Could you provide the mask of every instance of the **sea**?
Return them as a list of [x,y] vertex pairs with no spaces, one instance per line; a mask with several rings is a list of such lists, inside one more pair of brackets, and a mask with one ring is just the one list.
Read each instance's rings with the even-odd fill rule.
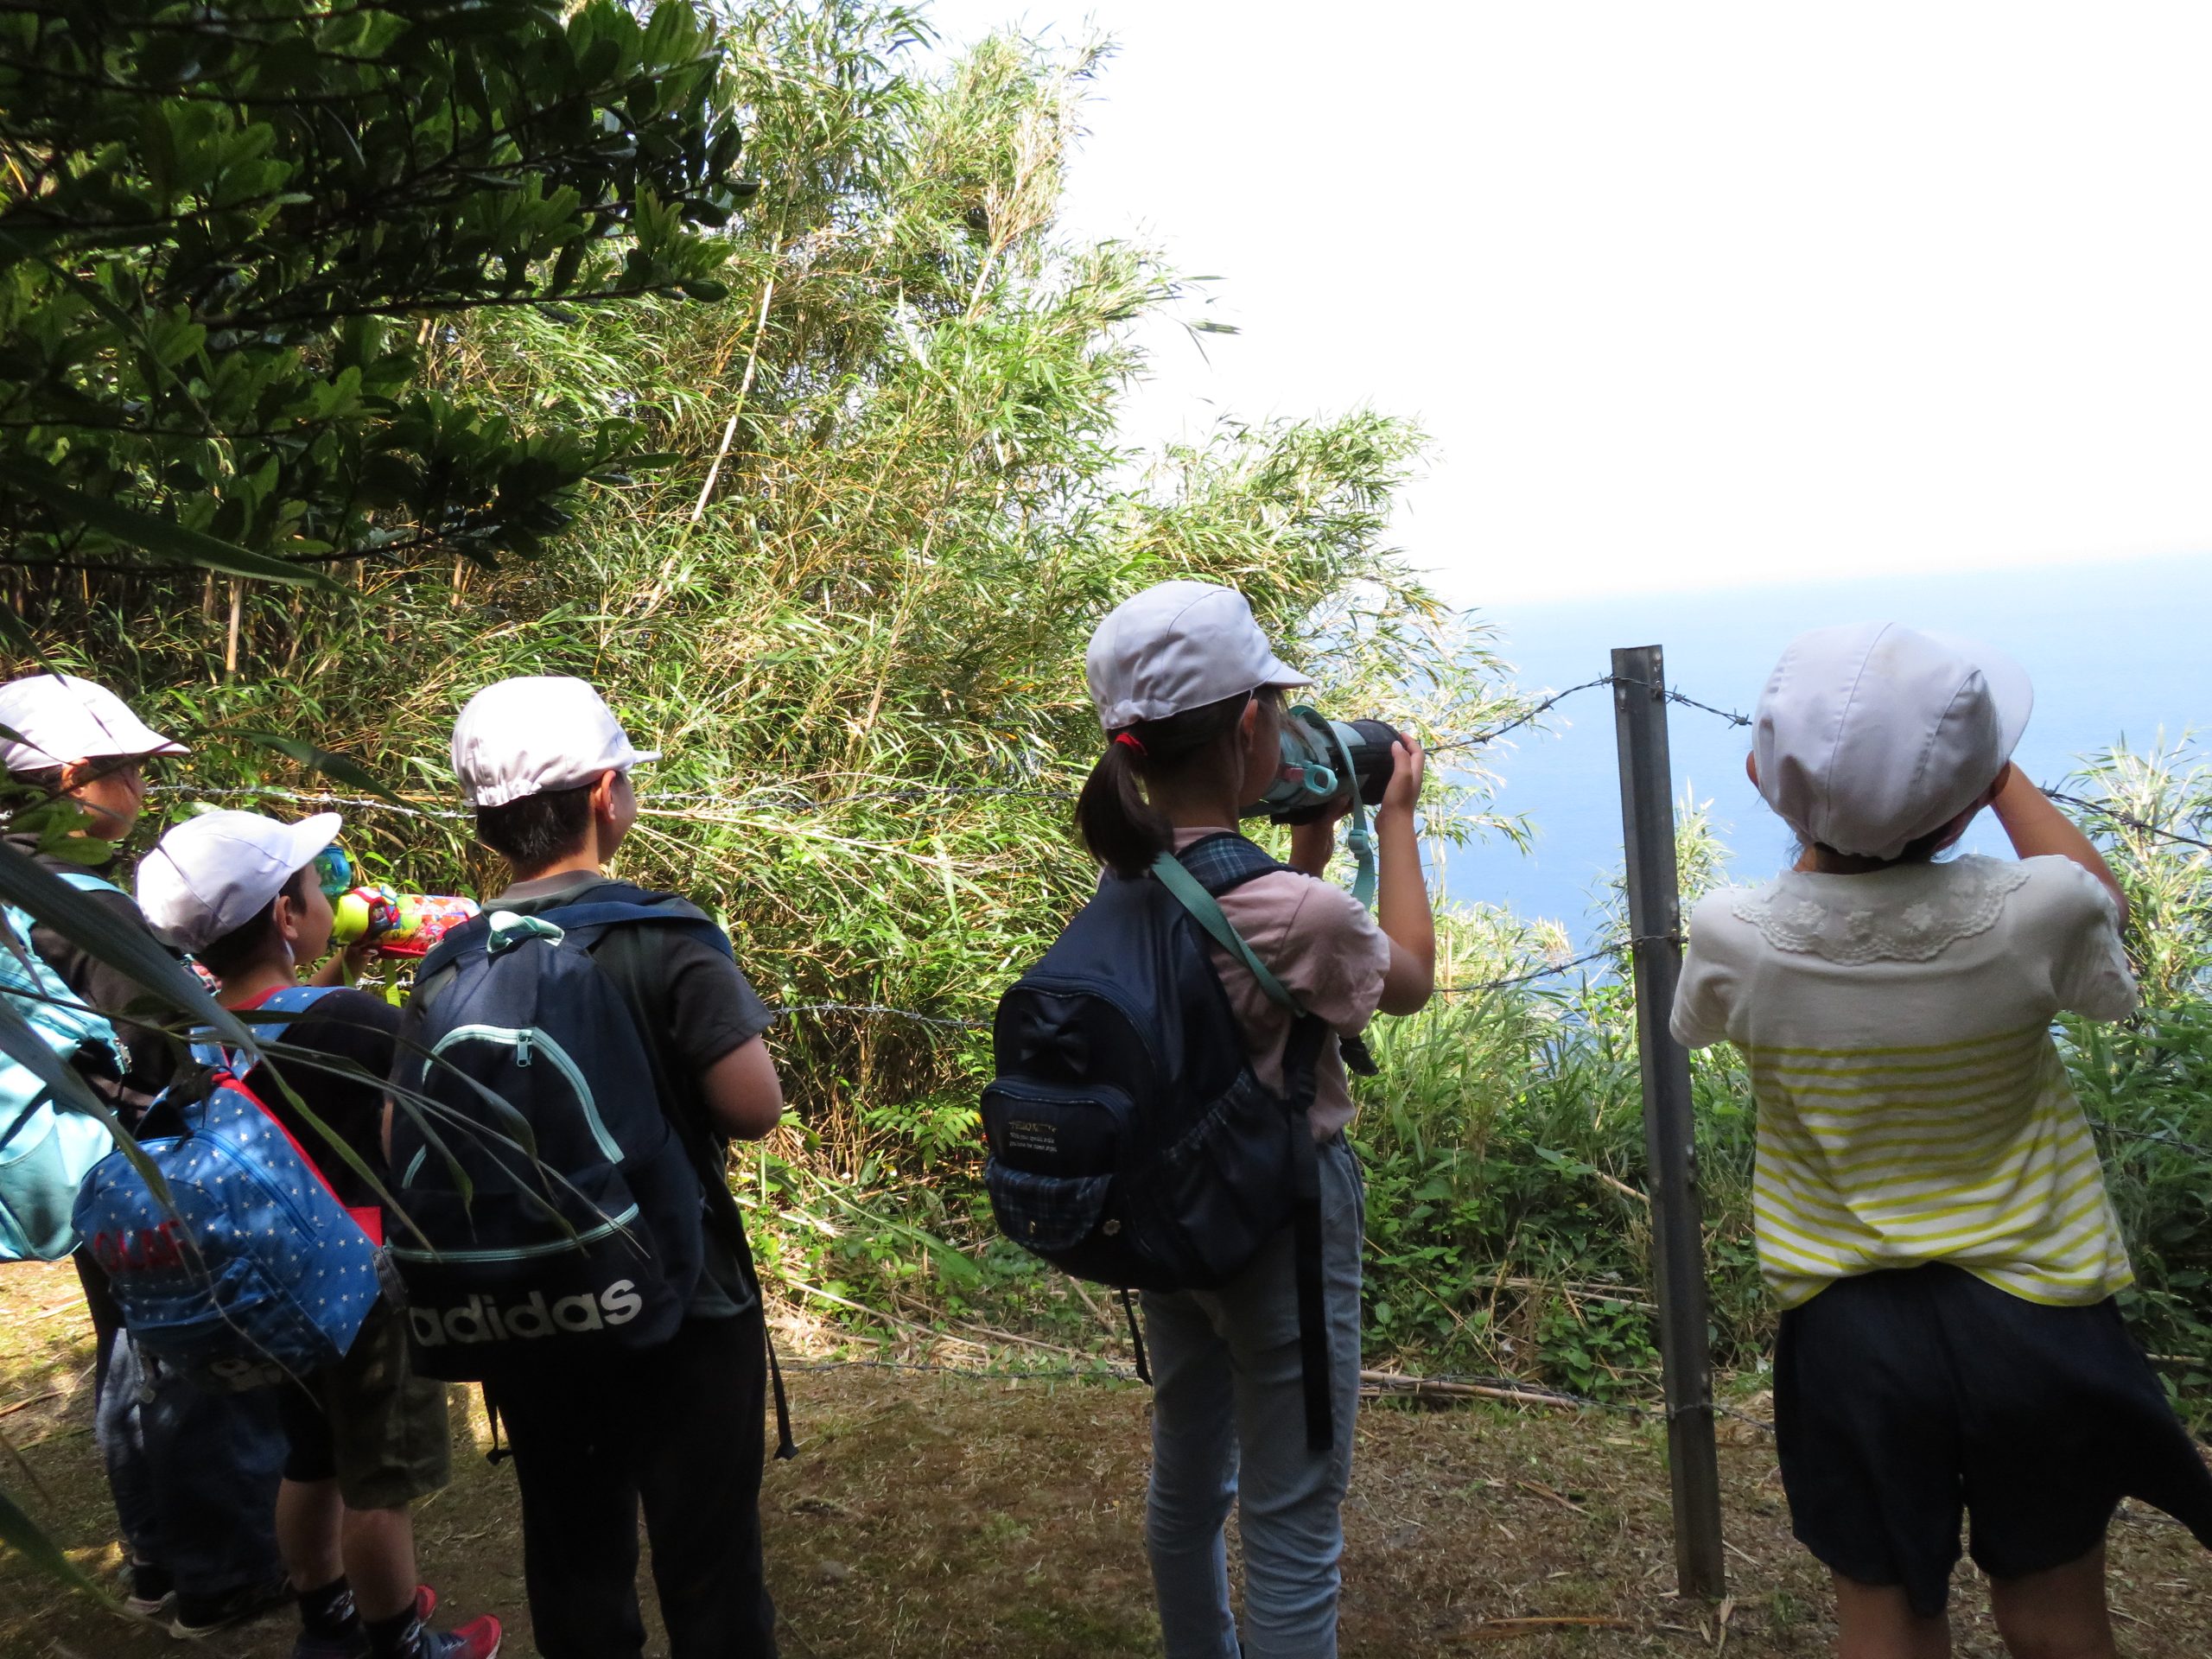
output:
[[[1532,693],[1561,689],[1608,672],[1613,646],[1660,645],[1672,688],[1718,708],[1749,714],[1782,648],[1801,631],[1839,623],[1889,620],[1978,639],[2014,657],[2034,679],[2037,702],[2015,760],[2041,784],[2058,785],[2088,757],[2123,744],[2137,750],[2212,737],[2212,555],[1963,574],[1945,573],[1502,605],[1478,613],[1495,626],[1517,684]],[[1535,841],[1525,853],[1496,833],[1463,847],[1430,849],[1433,884],[1446,904],[1491,903],[1561,923],[1577,940],[1601,936],[1600,894],[1622,868],[1620,806],[1611,699],[1602,688],[1563,701],[1536,733],[1525,730],[1490,752],[1489,766],[1502,780],[1495,809],[1527,818]],[[1695,708],[1671,708],[1669,737],[1675,798],[1705,806],[1730,850],[1732,879],[1761,881],[1784,867],[1791,839],[1744,776],[1749,734]],[[1963,850],[2005,853],[2002,833],[1986,813],[1969,833]]]

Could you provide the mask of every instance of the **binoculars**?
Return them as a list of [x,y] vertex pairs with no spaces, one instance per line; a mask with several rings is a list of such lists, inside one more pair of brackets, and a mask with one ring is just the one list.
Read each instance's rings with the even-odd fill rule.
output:
[[1392,749],[1399,736],[1394,727],[1378,720],[1332,721],[1306,705],[1296,705],[1286,712],[1281,733],[1281,763],[1275,779],[1261,799],[1243,809],[1246,817],[1265,817],[1278,823],[1300,825],[1322,817],[1331,804],[1351,788],[1363,805],[1372,807],[1381,803],[1395,766]]

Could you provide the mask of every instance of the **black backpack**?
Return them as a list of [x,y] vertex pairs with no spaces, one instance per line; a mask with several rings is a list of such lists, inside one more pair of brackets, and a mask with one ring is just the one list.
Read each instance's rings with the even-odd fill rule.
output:
[[[1318,1451],[1332,1443],[1328,1341],[1322,1302],[1319,1162],[1308,1122],[1325,1022],[1301,1009],[1230,927],[1215,899],[1259,875],[1286,868],[1243,836],[1227,832],[1203,839],[1135,880],[1109,875],[1042,958],[1001,998],[995,1025],[995,1077],[982,1095],[988,1190],[997,1222],[1007,1236],[1071,1275],[1124,1291],[1215,1289],[1234,1277],[1285,1224],[1293,1225],[1307,1440]],[[1243,1034],[1209,953],[1210,937],[1253,970],[1270,995],[1297,1015],[1285,1054],[1283,1093],[1264,1088],[1247,1060]]]
[[395,1083],[434,1102],[435,1110],[393,1110],[391,1153],[400,1212],[389,1230],[391,1254],[406,1282],[416,1370],[431,1377],[477,1381],[563,1350],[653,1347],[673,1334],[697,1283],[702,1253],[702,1173],[675,1113],[665,1109],[649,1048],[621,992],[590,954],[602,932],[615,927],[678,926],[728,952],[728,938],[693,906],[618,887],[613,896],[525,915],[494,911],[456,928],[423,960],[403,1024]]

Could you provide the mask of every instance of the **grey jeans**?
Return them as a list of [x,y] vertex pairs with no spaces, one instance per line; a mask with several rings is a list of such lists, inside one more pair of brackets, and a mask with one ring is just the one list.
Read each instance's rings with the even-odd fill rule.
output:
[[1236,1659],[1241,1650],[1230,1599],[1224,1529],[1232,1504],[1236,1505],[1245,1564],[1245,1659],[1335,1659],[1342,1548],[1341,1505],[1348,1485],[1357,1393],[1363,1192],[1357,1161],[1341,1136],[1319,1148],[1324,1277],[1336,1430],[1332,1451],[1306,1450],[1291,1234],[1287,1227],[1237,1279],[1216,1292],[1147,1293],[1141,1299],[1154,1378],[1154,1460],[1145,1529],[1167,1659]]

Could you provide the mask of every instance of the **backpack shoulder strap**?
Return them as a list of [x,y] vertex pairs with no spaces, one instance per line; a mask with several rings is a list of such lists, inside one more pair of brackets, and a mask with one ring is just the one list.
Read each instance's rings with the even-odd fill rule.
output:
[[1274,976],[1229,921],[1212,890],[1173,854],[1162,854],[1154,861],[1151,873],[1219,945],[1251,973],[1269,1001],[1302,1020],[1306,1011],[1294,995]]
[[1294,1262],[1306,1445],[1313,1452],[1332,1447],[1334,1433],[1330,1356],[1324,1296],[1318,1154],[1310,1131],[1308,1112],[1316,1093],[1316,1065],[1327,1030],[1322,1019],[1310,1014],[1265,966],[1224,914],[1216,895],[1282,866],[1241,836],[1228,834],[1205,838],[1177,855],[1162,854],[1151,872],[1209,935],[1250,972],[1269,999],[1294,1016],[1284,1053],[1284,1093],[1293,1158]]
[[336,986],[299,985],[278,989],[259,1003],[259,1010],[270,1011],[296,1014],[304,1012],[325,997],[344,988]]
[[722,954],[734,959],[734,948],[725,932],[689,900],[671,897],[652,903],[626,899],[596,899],[533,912],[537,918],[568,931],[641,924],[680,926],[689,934],[710,944]]
[[[281,988],[267,996],[251,1013],[273,1013],[296,1017],[306,1012],[324,997],[342,988],[333,986],[295,986]],[[253,1068],[251,1062],[240,1065],[238,1058],[211,1039],[205,1028],[194,1031],[191,1051],[194,1058],[203,1065],[226,1068],[241,1079]],[[279,1032],[291,1022],[289,1017],[276,1027]]]
[[72,870],[60,873],[60,879],[73,887],[86,892],[105,891],[127,894],[124,890],[115,883],[87,870]]

